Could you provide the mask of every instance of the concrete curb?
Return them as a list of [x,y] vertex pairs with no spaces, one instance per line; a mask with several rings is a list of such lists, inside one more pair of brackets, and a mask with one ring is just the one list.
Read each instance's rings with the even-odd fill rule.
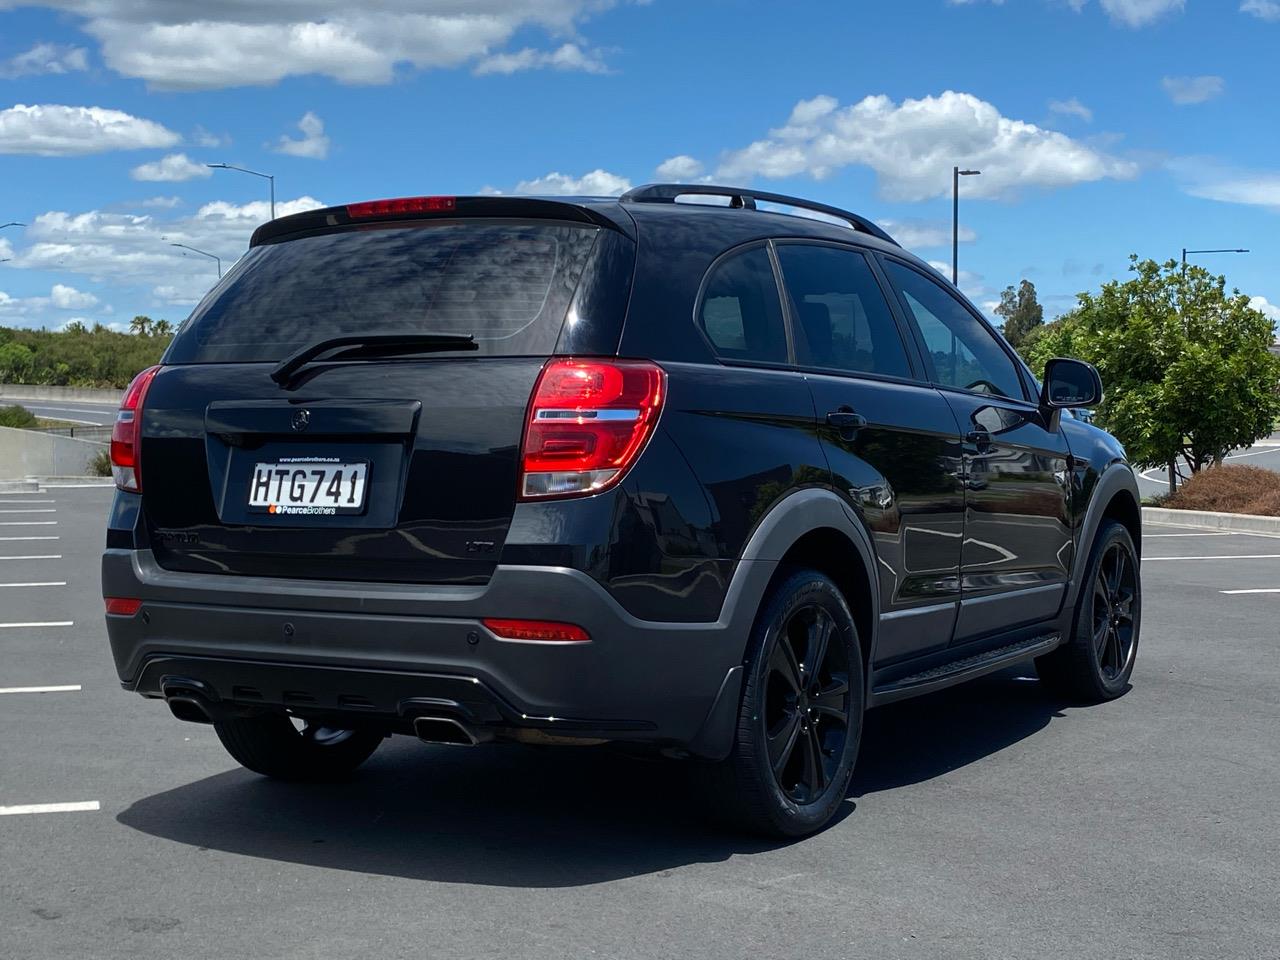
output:
[[17,480],[0,480],[0,494],[27,493],[31,493],[38,492],[38,482],[33,479],[21,479]]
[[123,390],[39,385],[0,384],[0,396],[11,401],[66,401],[118,405],[123,395]]
[[64,476],[49,476],[27,477],[28,481],[37,484],[41,487],[67,485],[105,487],[114,486],[114,481],[112,477],[66,475]]
[[1280,517],[1272,517],[1204,511],[1180,510],[1162,508],[1142,507],[1143,522],[1189,526],[1204,527],[1228,531],[1262,533],[1280,535]]

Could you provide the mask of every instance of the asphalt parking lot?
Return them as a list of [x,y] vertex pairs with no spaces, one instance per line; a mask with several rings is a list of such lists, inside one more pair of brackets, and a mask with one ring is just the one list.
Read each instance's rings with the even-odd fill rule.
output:
[[268,782],[236,767],[207,727],[180,723],[160,704],[120,692],[107,650],[97,575],[109,489],[53,488],[0,501],[0,958],[442,958],[859,957],[1280,958],[1280,616],[1280,538],[1149,525],[1144,564],[1144,629],[1131,692],[1112,704],[1083,708],[1051,699],[1031,676],[1014,671],[869,715],[859,770],[844,815],[823,834],[795,844],[764,844],[711,831],[690,810],[687,779],[678,765],[630,760],[595,750],[429,748],[404,737],[388,742],[350,784],[305,787]]

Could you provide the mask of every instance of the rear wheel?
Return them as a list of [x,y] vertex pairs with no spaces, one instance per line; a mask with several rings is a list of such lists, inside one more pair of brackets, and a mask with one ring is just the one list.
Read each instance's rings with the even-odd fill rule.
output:
[[824,827],[843,803],[858,751],[864,704],[863,668],[856,627],[842,593],[828,577],[811,569],[791,573],[770,592],[753,629],[746,679],[733,751],[726,760],[713,766],[717,810],[751,831],[778,837],[799,837]]
[[1116,521],[1106,521],[1099,531],[1077,602],[1073,631],[1069,641],[1053,652],[1036,660],[1037,671],[1042,681],[1056,692],[1087,702],[1100,702],[1117,698],[1127,689],[1136,658],[1141,616],[1141,584],[1137,554],[1127,529]]
[[273,714],[244,718],[232,718],[215,722],[214,727],[220,741],[234,759],[248,769],[272,778],[299,781],[317,781],[339,779],[348,775],[372,755],[383,739],[383,735],[375,731],[333,728],[309,721],[301,721],[298,727],[288,716]]

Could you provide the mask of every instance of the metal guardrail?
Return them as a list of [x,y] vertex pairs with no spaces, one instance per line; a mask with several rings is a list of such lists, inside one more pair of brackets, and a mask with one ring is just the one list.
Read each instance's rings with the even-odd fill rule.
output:
[[112,425],[75,425],[66,427],[54,427],[30,428],[42,433],[101,443],[106,443],[110,441],[112,432]]

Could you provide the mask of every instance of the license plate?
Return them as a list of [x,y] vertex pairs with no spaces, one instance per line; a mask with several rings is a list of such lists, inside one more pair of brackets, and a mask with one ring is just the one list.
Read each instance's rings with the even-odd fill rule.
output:
[[362,513],[364,509],[369,469],[368,462],[346,463],[328,460],[310,460],[298,458],[256,464],[250,480],[248,505],[249,511],[288,516],[327,516]]

